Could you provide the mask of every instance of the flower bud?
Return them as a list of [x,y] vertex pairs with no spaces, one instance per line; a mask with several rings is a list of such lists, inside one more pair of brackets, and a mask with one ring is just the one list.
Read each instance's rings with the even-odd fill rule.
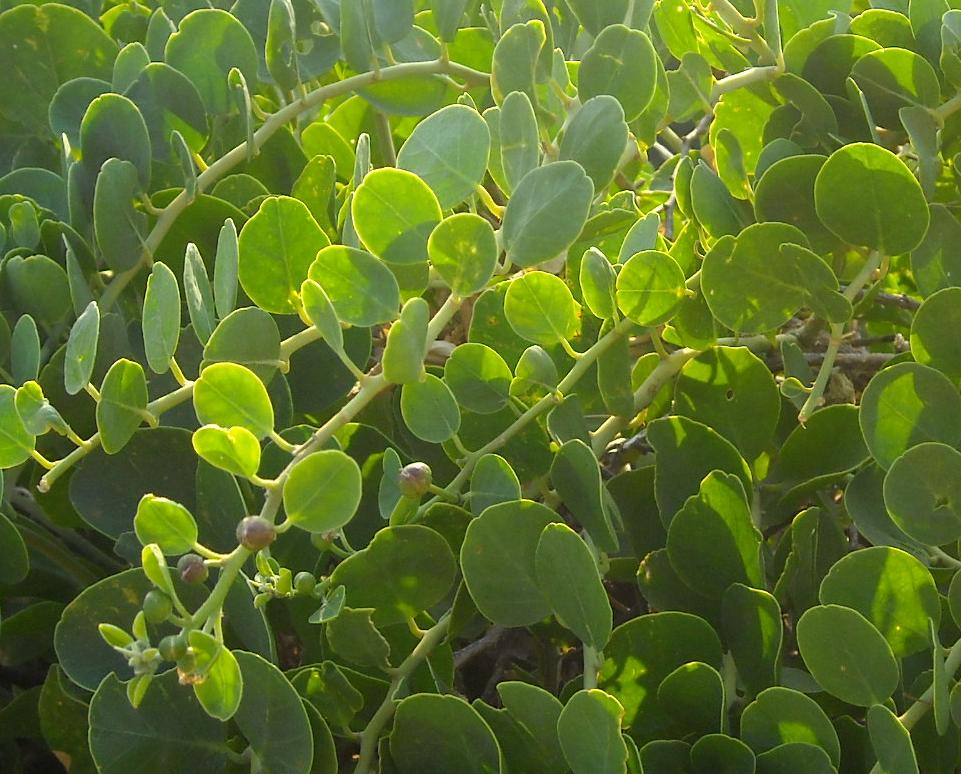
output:
[[158,590],[151,590],[146,595],[144,599],[142,608],[146,619],[148,623],[158,624],[166,620],[170,615],[173,609],[172,602],[169,596]]
[[274,525],[269,521],[259,516],[248,516],[239,522],[236,532],[236,536],[239,543],[249,550],[258,551],[270,545],[276,539],[276,531]]
[[294,587],[297,593],[304,596],[312,594],[316,585],[316,580],[313,574],[309,572],[299,572],[294,578]]
[[202,557],[196,554],[189,553],[182,556],[178,562],[177,568],[181,578],[185,583],[194,584],[202,583],[208,578],[209,571]]
[[398,474],[398,484],[401,494],[406,497],[421,498],[428,492],[432,483],[432,472],[429,466],[421,462],[416,462],[403,467]]

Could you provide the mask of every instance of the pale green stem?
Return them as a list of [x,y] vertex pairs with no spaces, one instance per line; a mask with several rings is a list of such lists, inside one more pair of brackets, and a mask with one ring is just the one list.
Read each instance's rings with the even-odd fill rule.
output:
[[[544,397],[524,412],[516,421],[483,447],[467,456],[457,476],[444,488],[448,496],[457,496],[468,481],[478,461],[487,454],[497,451],[518,434],[531,422],[557,404],[562,396],[571,390],[581,377],[587,373],[600,355],[634,327],[634,323],[626,319],[618,323],[615,327],[580,356],[565,378],[559,383],[555,392]],[[421,506],[420,514],[434,502],[435,497]]]
[[203,625],[211,616],[219,613],[234,581],[240,572],[243,565],[252,552],[243,546],[239,544],[227,557],[222,563],[216,584],[208,597],[190,618],[190,628],[197,628]]
[[713,86],[711,94],[712,102],[717,102],[724,94],[752,85],[772,80],[782,73],[782,69],[775,65],[755,67],[730,75],[719,80]]
[[354,774],[369,774],[374,771],[377,747],[381,732],[394,714],[397,694],[403,683],[420,665],[443,640],[447,634],[450,619],[448,612],[431,628],[427,631],[410,654],[392,673],[391,683],[385,698],[360,736],[360,754]]
[[[297,447],[290,462],[273,482],[273,487],[269,490],[260,514],[264,518],[274,522],[282,500],[283,487],[293,468],[300,460],[323,446],[339,430],[351,421],[390,384],[382,374],[366,374],[360,390],[332,417],[322,426],[304,443]],[[430,321],[427,330],[427,340],[432,342],[437,338],[459,309],[462,301],[457,295],[450,295]]]
[[[803,425],[821,404],[841,344],[843,340],[844,328],[844,323],[835,323],[830,326],[830,341],[813,387],[799,413],[798,421]],[[861,269],[842,294],[853,303],[881,265],[882,259],[880,252],[875,250],[871,252]]]
[[[403,63],[356,75],[338,82],[319,87],[269,116],[253,136],[254,155],[260,150],[269,138],[303,112],[315,108],[330,99],[380,82],[418,76],[444,73],[471,81],[483,82],[489,79],[487,74],[450,61],[434,60],[432,61]],[[163,210],[145,241],[143,256],[140,262],[130,269],[115,275],[99,300],[102,313],[111,308],[125,288],[142,269],[152,263],[152,257],[176,220],[193,200],[182,190]],[[248,159],[248,149],[245,141],[208,166],[197,178],[197,194],[208,189],[235,167]]]
[[[909,732],[924,716],[931,709],[934,698],[934,688],[932,684],[907,710],[897,718]],[[961,638],[951,648],[945,660],[945,672],[951,678],[961,667]],[[871,770],[870,774],[882,774],[882,769],[879,762]]]

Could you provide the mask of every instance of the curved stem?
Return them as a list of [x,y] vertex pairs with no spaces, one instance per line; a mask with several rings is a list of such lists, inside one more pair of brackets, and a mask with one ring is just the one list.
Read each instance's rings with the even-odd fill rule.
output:
[[445,638],[451,617],[449,611],[431,628],[427,630],[409,656],[393,671],[391,683],[385,698],[362,733],[360,739],[360,754],[354,774],[368,774],[374,771],[377,745],[382,731],[394,714],[396,696],[402,684]]
[[[457,63],[440,59],[431,61],[397,64],[353,76],[338,82],[321,86],[270,115],[253,135],[254,155],[279,130],[302,113],[318,106],[329,99],[353,92],[376,83],[421,75],[446,74],[474,82],[487,82],[489,75]],[[137,265],[115,276],[98,301],[102,313],[106,312],[118,299],[125,288],[145,266],[150,266],[156,251],[180,214],[189,206],[193,199],[184,189],[164,208],[144,242],[143,257]],[[246,140],[208,166],[197,178],[197,193],[207,190],[236,166],[247,160],[250,150]]]

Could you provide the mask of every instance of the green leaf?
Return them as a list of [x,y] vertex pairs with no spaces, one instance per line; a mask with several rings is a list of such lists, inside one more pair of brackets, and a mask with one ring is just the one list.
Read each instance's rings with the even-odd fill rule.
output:
[[91,301],[72,327],[68,338],[64,363],[64,371],[65,389],[69,395],[76,395],[90,382],[96,358],[100,326],[100,312],[96,302]]
[[323,450],[306,456],[298,461],[291,470],[284,485],[283,496],[284,508],[288,519],[292,524],[313,533],[325,533],[335,531],[347,524],[354,515],[360,503],[363,483],[360,469],[356,461],[340,450]]
[[819,155],[792,155],[774,161],[767,166],[758,180],[755,193],[755,210],[759,222],[778,222],[796,226],[805,236],[816,253],[822,254],[834,248],[838,242],[837,237],[824,226],[817,214],[815,202],[815,181],[827,158]]
[[215,258],[213,290],[217,315],[220,319],[224,319],[234,310],[237,296],[237,287],[239,272],[239,246],[237,230],[232,219],[227,218],[219,233]]
[[153,61],[141,70],[134,81],[126,88],[124,95],[136,105],[144,117],[151,143],[152,155],[155,161],[174,162],[171,144],[173,132],[179,133],[183,141],[181,147],[193,152],[200,152],[207,143],[209,132],[206,112],[199,93],[189,79],[179,71],[162,62]]
[[784,687],[776,686],[762,691],[744,711],[741,720],[741,738],[759,755],[787,744],[804,743],[817,745],[827,753],[833,765],[837,767],[841,758],[841,748],[836,730],[822,708],[812,699],[801,692]]
[[[56,261],[42,255],[35,255],[24,257],[13,255],[4,262],[3,271],[8,298],[23,312],[31,315],[42,326],[49,330],[62,321],[71,312],[71,303],[68,279],[65,272]],[[29,336],[29,330],[23,330],[24,336]],[[35,378],[36,374],[32,373],[27,378]]]
[[625,711],[617,700],[600,689],[580,690],[572,696],[558,718],[558,736],[564,755],[574,774],[594,773],[613,774],[624,771],[628,752],[620,732],[620,725]]
[[293,5],[289,0],[271,0],[269,7],[265,56],[268,72],[281,88],[287,91],[294,89],[300,82],[297,56],[296,23]]
[[538,582],[554,613],[560,623],[573,631],[582,642],[598,651],[602,651],[610,636],[612,625],[612,611],[593,556],[582,538],[564,524],[550,524],[542,531],[535,554],[535,566]]
[[745,347],[716,347],[687,362],[679,375],[675,388],[674,409],[677,414],[690,417],[715,429],[735,444],[746,459],[756,459],[771,441],[778,422],[781,406],[780,396],[770,371],[763,361]]
[[748,746],[738,739],[719,733],[705,736],[695,742],[691,749],[691,760],[694,771],[699,773],[716,772],[720,771],[729,774],[747,774],[755,771],[756,761],[753,753]]
[[[397,167],[414,173],[431,187],[442,210],[451,209],[468,198],[482,181],[487,167],[490,144],[490,135],[486,124],[476,110],[463,105],[449,105],[422,120],[404,143],[397,156]],[[407,199],[402,192],[392,188],[391,193],[394,203]]]
[[184,263],[183,283],[189,317],[195,334],[201,343],[206,343],[212,334],[216,324],[212,291],[204,262],[195,244],[189,243],[186,248]]
[[658,702],[662,709],[686,727],[704,735],[717,734],[722,726],[724,713],[724,688],[720,674],[712,666],[699,662],[692,662],[679,667],[664,678],[657,690]]
[[83,166],[92,175],[97,175],[110,157],[131,163],[136,171],[136,181],[145,188],[151,180],[151,147],[146,125],[138,108],[131,100],[121,95],[108,93],[95,98],[88,106],[80,126],[80,139]]
[[427,334],[430,312],[428,303],[422,297],[414,297],[403,306],[399,319],[392,324],[388,332],[386,344],[382,358],[382,370],[387,381],[393,384],[404,384],[419,381],[424,373],[424,361],[428,350]]
[[941,545],[961,538],[961,453],[946,444],[929,442],[920,444],[909,449],[892,464],[884,480],[884,502],[892,519],[906,534],[924,544]]
[[536,103],[535,82],[535,69],[542,49],[547,39],[544,22],[539,19],[532,19],[524,23],[512,24],[505,30],[498,41],[493,53],[491,72],[491,91],[496,105],[502,105],[509,94],[516,91],[523,92],[532,103]]
[[549,615],[551,607],[538,582],[535,562],[538,543],[544,528],[555,519],[555,514],[543,505],[525,500],[491,505],[471,522],[467,530],[460,556],[464,578],[472,598],[483,615],[502,626],[527,626]]
[[432,266],[455,294],[466,297],[481,291],[492,277],[497,262],[498,250],[494,229],[487,220],[473,213],[457,213],[442,220],[431,233],[427,245],[427,250]]
[[441,535],[429,528],[419,525],[402,525],[380,529],[366,548],[352,555],[337,566],[330,578],[331,588],[342,585],[346,588],[346,602],[352,608],[374,608],[373,620],[376,625],[383,625],[402,622],[437,603],[447,594],[455,576],[455,561],[448,544]]
[[444,371],[444,380],[459,404],[467,410],[482,414],[494,414],[506,406],[509,400],[509,392],[513,374],[504,359],[493,349],[483,344],[475,343],[464,343],[455,348],[445,364]]
[[695,219],[712,237],[736,236],[750,221],[741,205],[732,195],[724,183],[710,167],[701,161],[694,169],[690,181],[690,205]]
[[912,353],[916,361],[939,370],[955,383],[961,380],[961,349],[956,338],[949,333],[954,330],[960,314],[957,304],[961,294],[961,288],[951,287],[938,291],[927,298],[915,315],[911,328],[910,340]]
[[255,304],[266,311],[278,314],[293,314],[300,306],[299,291],[318,252],[328,246],[330,242],[303,202],[285,196],[265,198],[254,216],[243,227],[239,236],[239,281],[244,290]]
[[317,329],[329,347],[335,351],[342,350],[344,345],[343,330],[332,303],[321,285],[312,279],[306,279],[301,286],[301,298],[306,316]]
[[147,287],[144,301],[142,325],[145,351],[148,364],[154,373],[163,374],[169,370],[170,361],[176,353],[180,335],[181,309],[180,291],[175,275],[163,262],[155,262],[147,282]]
[[273,317],[257,307],[245,307],[229,313],[215,328],[204,346],[201,369],[218,362],[232,362],[247,367],[267,385],[282,364],[281,343],[279,329]]
[[231,68],[238,68],[246,81],[251,84],[257,81],[258,59],[255,45],[248,31],[238,19],[224,10],[203,8],[186,15],[180,22],[177,30],[167,39],[164,54],[167,63],[187,76],[196,87],[209,114],[225,114],[232,111],[232,103],[226,78]]
[[698,495],[687,500],[670,522],[666,546],[672,564],[684,582],[697,592],[708,597],[720,599],[728,587],[736,582],[755,587],[763,587],[764,581],[761,559],[761,536],[751,521],[751,512],[741,480],[737,476],[714,471],[701,482]]
[[585,252],[581,260],[579,274],[579,283],[584,300],[588,307],[595,316],[603,320],[612,319],[616,316],[615,285],[617,276],[610,262],[604,254],[596,248],[592,247]]
[[400,407],[403,419],[409,430],[418,438],[429,443],[443,443],[457,434],[461,424],[461,417],[457,402],[449,387],[439,378],[429,373],[425,373],[422,380],[404,384],[401,392]]
[[124,447],[147,416],[148,393],[146,379],[142,366],[136,362],[123,358],[116,361],[107,372],[100,389],[100,398],[96,410],[96,421],[103,450],[108,454],[115,454]]
[[594,186],[582,167],[574,161],[565,160],[552,163],[534,170],[523,177],[512,194],[503,217],[502,237],[508,260],[521,267],[527,268],[535,266],[561,254],[574,243],[586,222],[591,202],[594,196]]
[[867,713],[867,726],[872,747],[877,757],[878,771],[882,774],[916,774],[919,770],[910,734],[895,714],[884,705],[879,704],[870,707]]
[[510,282],[504,302],[504,313],[511,328],[523,339],[547,347],[572,338],[579,332],[579,306],[565,283],[556,276],[540,271],[533,271],[524,274]]
[[595,192],[603,191],[612,181],[620,161],[627,149],[628,127],[624,119],[624,110],[616,99],[605,93],[586,100],[567,127],[559,147],[559,158],[572,160],[580,164],[593,182]]
[[428,185],[414,173],[394,168],[381,168],[367,174],[353,196],[351,210],[354,228],[367,249],[387,263],[399,266],[424,263],[427,259],[427,244],[431,231],[443,219],[438,199]]
[[342,321],[353,325],[365,327],[391,321],[397,314],[400,303],[400,292],[396,278],[386,265],[369,253],[354,248],[336,245],[321,249],[309,269],[309,278],[317,282],[327,294],[338,316]]
[[226,428],[211,424],[205,425],[194,432],[192,438],[193,447],[198,456],[210,464],[233,475],[249,478],[256,475],[260,465],[261,453],[260,444],[256,436],[244,427],[236,427]]
[[940,442],[954,447],[961,439],[961,398],[955,385],[944,375],[932,368],[915,363],[898,363],[877,373],[870,381],[861,398],[860,425],[869,450],[880,466],[887,469],[909,448],[925,442]]
[[[29,434],[37,436],[42,435],[51,430],[61,435],[66,435],[69,431],[68,426],[60,414],[50,403],[43,393],[39,383],[30,380],[17,389],[15,400],[15,406],[25,428]],[[2,494],[2,486],[0,486],[0,494]]]
[[278,668],[260,656],[237,650],[234,654],[241,671],[245,691],[233,719],[248,743],[258,763],[266,770],[288,774],[305,771],[311,768],[316,740],[312,740],[311,726],[304,704],[290,682]]
[[585,528],[596,545],[603,551],[614,552],[618,549],[618,538],[613,526],[609,502],[605,495],[599,467],[595,456],[590,447],[582,440],[572,439],[565,442],[558,451],[551,466],[551,480],[558,494],[577,521]]
[[728,644],[740,677],[752,695],[778,683],[783,635],[780,606],[775,598],[765,590],[750,588],[744,584],[736,583],[728,587],[722,597],[721,619],[724,638]]
[[851,314],[850,303],[838,293],[838,282],[832,270],[821,258],[806,248],[807,240],[799,230],[790,225],[778,223],[762,223],[747,227],[736,239],[721,239],[705,257],[701,280],[707,303],[715,317],[724,325],[740,333],[758,333],[772,330],[784,324],[802,307],[807,306],[834,322],[845,321]]
[[747,492],[752,486],[752,478],[748,467],[733,445],[710,427],[684,417],[675,416],[658,419],[650,423],[647,437],[657,453],[655,481],[655,494],[662,521],[666,527],[688,498],[698,493],[700,484],[704,477],[716,470],[737,475]]
[[240,705],[244,686],[243,676],[238,662],[233,653],[211,635],[199,630],[192,630],[189,635],[190,647],[195,656],[196,671],[205,676],[202,681],[193,683],[194,693],[206,713],[216,719],[226,721],[233,717]]
[[637,253],[625,263],[617,277],[616,288],[617,305],[623,314],[638,324],[648,326],[658,325],[670,319],[687,293],[683,271],[674,259],[666,253],[652,250]]
[[931,618],[937,623],[941,618],[940,598],[930,572],[917,558],[895,548],[876,546],[852,552],[833,565],[821,584],[820,595],[821,604],[834,604],[846,606],[859,612],[879,630],[888,642],[896,656],[902,657],[929,647],[928,622]]
[[829,693],[847,703],[865,707],[885,701],[893,693],[900,679],[900,670],[891,648],[877,629],[861,614],[850,608],[832,604],[812,607],[797,622],[797,639],[801,655],[816,681]]
[[870,143],[852,143],[833,153],[818,174],[815,186],[816,210],[823,223],[841,239],[853,245],[867,246],[888,255],[895,255],[912,250],[921,243],[929,224],[929,211],[920,184],[904,163],[890,151]]
[[147,216],[135,208],[134,204],[142,195],[141,184],[138,180],[136,167],[129,161],[112,158],[107,160],[97,174],[93,206],[94,228],[98,244],[108,266],[117,271],[129,270],[138,264],[144,253],[144,242],[147,230]]
[[386,670],[390,669],[389,658],[391,648],[389,643],[373,624],[372,620],[373,608],[358,609],[344,608],[331,620],[326,624],[325,635],[332,650],[351,663]]
[[806,742],[793,742],[780,745],[756,756],[756,770],[765,774],[792,774],[797,771],[804,771],[813,774],[831,774],[837,770],[832,763],[828,753],[822,748]]
[[155,542],[166,555],[177,555],[188,553],[198,541],[198,530],[196,522],[190,512],[180,504],[169,499],[146,494],[139,503],[133,524],[138,538],[144,546]]
[[526,175],[538,167],[540,159],[540,147],[538,123],[530,97],[522,91],[513,91],[506,96],[500,109],[499,120],[499,148],[501,168],[508,192],[514,191]]
[[46,131],[48,127],[48,107],[55,93],[62,84],[83,76],[109,81],[113,62],[118,52],[118,46],[92,18],[78,9],[59,4],[27,5],[8,8],[0,23],[0,65],[9,75],[0,86],[0,113],[7,119],[36,131]]
[[145,761],[162,760],[182,771],[197,766],[216,771],[225,766],[228,752],[223,724],[208,715],[192,695],[180,685],[174,671],[154,678],[138,708],[131,707],[125,684],[112,674],[107,676],[97,688],[90,704],[89,719],[89,738],[91,754],[99,770],[107,772],[136,770],[143,767]]
[[6,516],[0,514],[0,548],[5,558],[3,563],[0,567],[0,584],[7,586],[14,586],[24,579],[29,571],[30,565],[27,548],[19,531]]
[[888,48],[867,53],[856,62],[851,72],[851,76],[865,94],[872,114],[880,126],[895,129],[900,127],[899,110],[907,105],[933,109],[940,103],[941,90],[937,75],[929,63],[917,53],[901,48]]
[[600,32],[582,58],[578,74],[578,92],[582,102],[601,94],[608,94],[615,97],[622,105],[626,119],[631,122],[642,113],[654,96],[657,72],[656,67],[657,56],[650,40],[643,32],[630,29],[622,24],[613,24]]
[[469,500],[471,512],[476,516],[491,506],[521,499],[520,483],[515,472],[504,458],[495,454],[485,454],[477,462],[471,474]]
[[22,314],[14,326],[10,342],[10,364],[14,384],[22,384],[38,377],[40,362],[40,345],[38,328],[34,319],[30,314]]
[[212,424],[228,427],[240,426],[246,428],[258,439],[263,439],[273,431],[274,413],[266,388],[253,372],[243,366],[232,363],[216,363],[204,369],[195,385],[193,395],[194,408],[201,424]]
[[501,753],[496,738],[488,725],[467,702],[456,696],[421,693],[406,698],[398,704],[392,732],[389,737],[390,755],[400,774],[415,774],[426,771],[458,771],[473,774],[500,770]]
[[598,678],[599,687],[615,697],[625,709],[624,724],[632,738],[640,744],[669,735],[679,730],[675,722],[659,708],[656,689],[666,677],[683,664],[698,661],[717,669],[721,667],[721,645],[715,632],[707,622],[697,616],[678,612],[661,612],[637,617],[615,628],[605,652],[606,657]]

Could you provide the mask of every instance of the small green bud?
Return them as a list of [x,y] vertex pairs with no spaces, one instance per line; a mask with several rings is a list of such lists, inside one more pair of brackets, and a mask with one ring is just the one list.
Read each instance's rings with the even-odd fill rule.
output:
[[294,578],[294,588],[298,594],[306,596],[312,594],[316,586],[316,580],[313,574],[309,572],[298,572]]
[[398,474],[398,484],[401,494],[406,497],[421,498],[428,492],[432,483],[432,472],[429,466],[421,462],[416,462],[403,467]]
[[173,608],[172,601],[168,595],[158,590],[150,590],[144,598],[143,607],[143,611],[147,622],[154,624],[158,624],[166,620],[172,612]]
[[209,571],[202,557],[196,554],[184,554],[178,562],[177,568],[181,578],[185,583],[192,584],[196,584],[203,583],[208,577]]
[[259,516],[248,516],[239,522],[236,532],[236,536],[239,543],[249,550],[258,551],[270,545],[276,539],[276,531],[274,525],[269,521]]
[[175,635],[169,635],[161,639],[158,644],[158,648],[160,655],[165,661],[176,662],[183,658],[187,651],[188,645],[186,637],[182,633]]

